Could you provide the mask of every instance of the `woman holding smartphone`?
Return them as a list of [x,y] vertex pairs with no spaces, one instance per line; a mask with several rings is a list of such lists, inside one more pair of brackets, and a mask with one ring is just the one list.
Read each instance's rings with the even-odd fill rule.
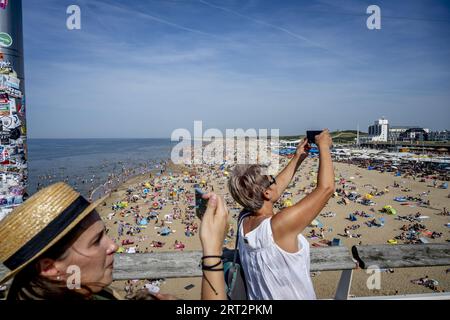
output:
[[[69,185],[60,182],[40,190],[20,206],[16,208],[0,222],[0,261],[11,271],[0,280],[0,285],[13,278],[12,284],[7,295],[7,300],[109,300],[122,299],[109,286],[113,281],[114,255],[119,247],[106,233],[104,223],[95,208],[102,203],[103,199],[90,203]],[[202,284],[201,299],[226,299],[223,269],[221,259],[223,243],[228,222],[228,213],[222,198],[212,193],[202,195],[207,202],[207,206],[200,228],[200,238],[203,249],[202,269],[204,274]],[[134,299],[177,299],[171,295],[142,291]],[[79,282],[73,286],[71,280],[75,269],[79,271]]]
[[319,165],[317,187],[300,201],[292,206],[283,209],[275,214],[273,207],[291,181],[300,165],[307,156],[310,147],[306,138],[298,145],[296,153],[287,166],[275,177],[262,174],[262,167],[258,165],[240,165],[235,168],[229,181],[229,189],[232,196],[250,215],[244,219],[239,229],[239,249],[240,257],[246,279],[249,299],[312,299],[316,298],[310,275],[309,243],[301,233],[311,223],[324,207],[334,192],[334,171],[330,151],[332,141],[329,131],[326,129],[314,137],[319,150]]

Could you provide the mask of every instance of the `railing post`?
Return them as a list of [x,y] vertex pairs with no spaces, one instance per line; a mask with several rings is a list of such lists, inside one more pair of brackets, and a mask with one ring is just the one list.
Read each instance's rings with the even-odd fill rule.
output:
[[347,269],[342,271],[341,275],[334,299],[337,300],[348,300],[349,295],[350,291],[352,278],[353,270],[351,269]]

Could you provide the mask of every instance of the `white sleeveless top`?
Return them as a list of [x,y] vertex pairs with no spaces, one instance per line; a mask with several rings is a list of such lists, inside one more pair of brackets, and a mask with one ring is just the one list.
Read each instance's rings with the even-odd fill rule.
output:
[[261,222],[259,226],[245,235],[244,237],[243,226],[242,222],[239,231],[239,241],[238,245],[239,249],[241,263],[246,279],[249,299],[254,300],[279,300],[283,299],[296,300],[312,300],[316,298],[310,275],[310,251],[308,242],[300,233],[298,236],[298,243],[299,251],[295,253],[286,252],[277,245],[272,235],[271,218],[267,218]]

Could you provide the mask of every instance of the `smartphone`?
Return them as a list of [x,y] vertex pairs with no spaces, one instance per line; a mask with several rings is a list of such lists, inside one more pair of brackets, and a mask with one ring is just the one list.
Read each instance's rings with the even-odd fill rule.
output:
[[195,212],[197,217],[201,220],[203,220],[202,219],[207,207],[207,200],[203,199],[204,192],[198,187],[196,187],[194,188],[195,192]]
[[184,287],[185,290],[189,290],[195,287],[195,285],[194,284],[190,284]]
[[314,143],[315,145],[315,136],[321,133],[323,131],[321,130],[310,130],[306,131],[306,133],[307,139],[310,144]]

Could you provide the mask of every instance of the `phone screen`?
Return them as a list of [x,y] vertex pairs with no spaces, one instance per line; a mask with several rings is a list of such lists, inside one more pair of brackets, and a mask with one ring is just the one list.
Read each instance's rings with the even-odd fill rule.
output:
[[315,144],[315,136],[321,133],[323,131],[321,130],[309,130],[311,131],[306,131],[306,133],[308,141],[310,144],[313,143]]
[[200,188],[196,187],[195,187],[195,208],[196,216],[201,220],[206,210],[207,204],[207,200],[203,199],[202,196],[204,193]]

